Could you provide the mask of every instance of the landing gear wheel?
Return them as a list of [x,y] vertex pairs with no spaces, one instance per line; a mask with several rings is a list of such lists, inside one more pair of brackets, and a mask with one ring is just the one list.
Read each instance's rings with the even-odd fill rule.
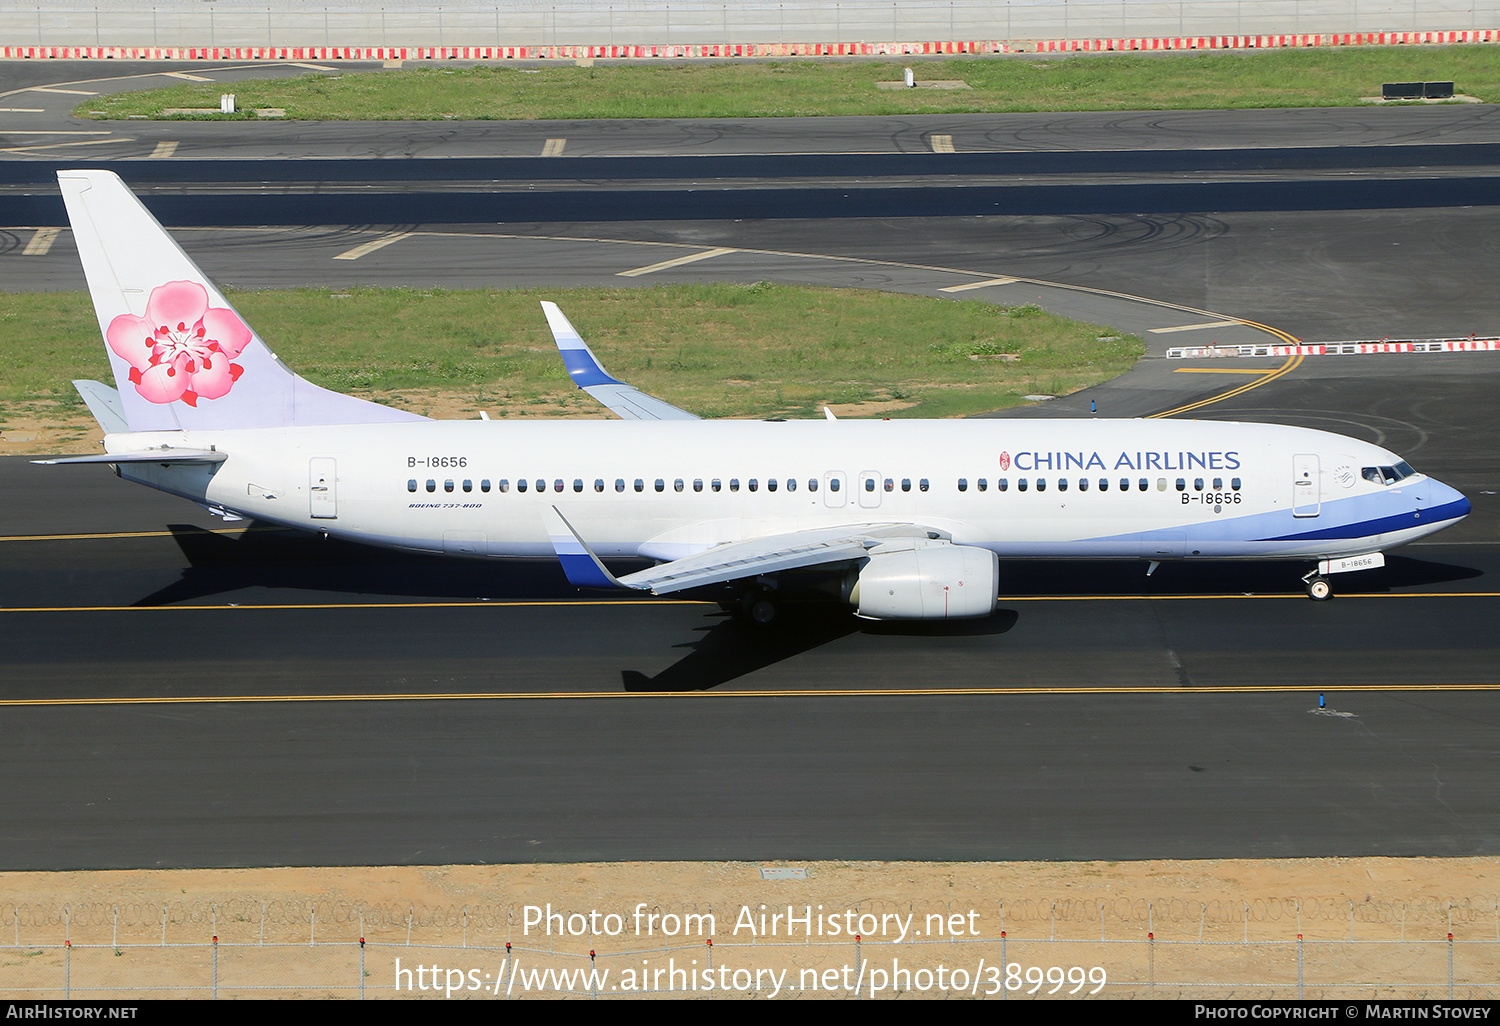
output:
[[780,603],[774,592],[767,590],[756,590],[748,594],[742,602],[742,611],[747,621],[758,627],[768,627],[773,625],[780,619]]
[[1307,581],[1307,589],[1309,597],[1316,601],[1323,601],[1332,597],[1331,585],[1327,578],[1320,576],[1314,576]]

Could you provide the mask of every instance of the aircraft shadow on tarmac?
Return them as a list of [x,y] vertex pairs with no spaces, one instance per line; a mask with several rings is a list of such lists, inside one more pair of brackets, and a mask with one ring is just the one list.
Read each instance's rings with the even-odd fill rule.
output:
[[627,692],[677,692],[704,691],[856,633],[931,637],[991,635],[1008,632],[1020,618],[1014,611],[1003,610],[983,619],[940,622],[884,622],[861,620],[831,603],[787,604],[782,621],[772,627],[758,627],[725,611],[711,615],[717,622],[694,629],[702,636],[677,647],[692,649],[683,659],[652,677],[630,670],[622,671],[622,685]]
[[[169,605],[252,588],[372,596],[396,599],[565,599],[579,596],[553,561],[468,560],[379,549],[256,523],[237,536],[227,536],[189,525],[169,525],[174,537],[188,563],[179,580],[132,603],[141,606]],[[1294,562],[1242,562],[1166,563],[1149,578],[1139,561],[1004,561],[1000,577],[1002,600],[1005,595],[1176,595],[1238,593],[1296,593],[1309,564]],[[1484,570],[1393,554],[1382,569],[1338,577],[1339,591],[1375,592],[1443,584],[1480,577]],[[881,630],[911,629],[887,623]]]

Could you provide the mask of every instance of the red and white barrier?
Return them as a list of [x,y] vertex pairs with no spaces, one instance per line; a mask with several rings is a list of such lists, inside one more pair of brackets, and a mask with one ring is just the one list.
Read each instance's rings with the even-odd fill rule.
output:
[[1483,338],[1471,337],[1466,339],[1446,339],[1357,341],[1291,345],[1257,344],[1217,345],[1169,348],[1165,354],[1168,359],[1208,359],[1228,357],[1276,357],[1354,355],[1414,353],[1500,352],[1500,338]]
[[613,45],[441,47],[137,47],[0,46],[0,59],[225,61],[290,60],[340,61],[435,60],[493,61],[552,59],[734,58],[757,57],[876,56],[947,54],[999,54],[1017,52],[1072,53],[1177,50],[1216,50],[1352,46],[1439,45],[1500,42],[1500,29],[1458,31],[1086,39],[820,43],[732,43],[681,45]]

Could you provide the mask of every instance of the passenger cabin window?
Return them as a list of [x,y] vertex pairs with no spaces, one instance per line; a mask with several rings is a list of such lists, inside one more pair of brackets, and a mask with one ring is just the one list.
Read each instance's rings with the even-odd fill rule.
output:
[[1064,491],[1068,490],[1068,479],[1064,478],[1058,480],[1058,491]]
[[883,483],[884,492],[894,492],[894,479],[886,478]]
[[1186,490],[1186,480],[1183,478],[1178,478],[1175,482],[1175,487],[1177,491],[1181,492]]
[[450,493],[454,491],[454,482],[451,478],[444,481],[444,491]]
[[581,493],[584,489],[584,483],[582,479],[574,479],[573,484],[573,491],[576,493]]
[[1084,478],[1079,480],[1078,485],[1080,491],[1087,491],[1089,484],[1088,479]]
[[598,493],[604,492],[605,488],[605,483],[603,479],[596,479],[594,483],[594,490]]
[[977,480],[978,491],[983,492],[987,490],[987,479],[981,478]]
[[[968,489],[968,484],[967,479],[961,477],[958,481],[958,492],[966,492]],[[868,482],[866,483],[873,484],[873,482]]]
[[407,487],[409,492],[416,492],[418,487],[416,479],[409,479]]
[[721,480],[716,478],[711,480],[710,486],[712,491],[716,493],[721,491]]
[[1204,491],[1204,479],[1200,478],[1194,478],[1194,487],[1196,491]]
[[1028,490],[1028,478],[1019,478],[1017,484],[1018,491],[1024,492]]
[[500,479],[497,483],[497,490],[501,493],[507,493],[509,489],[509,484],[508,479]]
[[999,478],[996,483],[997,491],[1002,492],[1008,491],[1009,483],[1008,478]]
[[[1163,492],[1167,489],[1167,478],[1158,478],[1156,485],[1158,491]],[[1142,485],[1144,491],[1145,483],[1143,479]]]
[[767,479],[767,490],[773,492],[777,491],[778,481],[774,478]]
[[430,493],[435,492],[436,488],[436,482],[433,478],[426,481],[426,491]]
[[808,490],[815,493],[818,489],[819,483],[817,478],[810,478],[808,481]]
[[626,487],[625,480],[623,479],[615,479],[615,491],[618,493],[624,492]]
[[472,492],[473,488],[472,479],[465,479],[462,484],[463,491],[467,493]]
[[634,488],[635,492],[639,493],[644,491],[644,479],[634,479]]
[[1046,479],[1040,477],[1036,482],[1036,490],[1040,492],[1046,490],[1047,484]]
[[491,483],[490,479],[482,479],[480,483],[480,488],[481,492],[488,493],[491,489]]
[[752,479],[754,478],[748,480],[748,490],[751,492],[757,492],[759,487],[758,479]]
[[1231,489],[1238,492],[1241,488],[1241,479],[1237,477],[1232,479],[1231,480]]
[[729,492],[738,492],[740,488],[740,483],[738,478],[731,478],[729,481]]
[[786,485],[787,491],[794,492],[797,487],[797,482],[795,478],[787,479]]
[[525,493],[528,489],[528,481],[525,479],[518,479],[516,485],[518,493]]
[[696,493],[701,493],[703,489],[703,479],[694,479],[693,484],[693,491]]
[[[563,479],[554,479],[554,491],[560,493],[564,491],[565,487],[565,483]],[[580,490],[581,490],[581,482],[577,482]]]
[[664,479],[655,479],[654,485],[655,491],[659,493],[664,492],[665,488],[665,483]]
[[840,491],[841,485],[840,479],[836,477],[830,478],[829,485],[830,491],[836,492]]
[[535,490],[539,493],[546,492],[546,483],[544,479],[537,479],[535,482]]
[[929,483],[928,479],[924,478],[919,480],[919,490],[926,493],[929,489]]
[[911,489],[911,480],[908,478],[903,478],[901,484],[901,490],[908,493]]
[[685,484],[683,479],[674,479],[674,491],[679,493],[685,490]]

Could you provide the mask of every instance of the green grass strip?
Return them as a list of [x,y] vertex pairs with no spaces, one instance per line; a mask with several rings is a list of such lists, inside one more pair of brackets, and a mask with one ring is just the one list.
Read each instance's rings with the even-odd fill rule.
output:
[[1007,56],[917,63],[919,79],[963,81],[968,90],[880,89],[876,84],[901,78],[900,62],[772,61],[739,63],[597,64],[591,67],[441,67],[174,87],[91,98],[74,111],[83,118],[161,117],[166,108],[218,108],[220,92],[234,90],[240,114],[195,117],[254,119],[253,108],[283,108],[292,120],[350,120],[694,118],[1102,110],[1356,106],[1389,81],[1454,81],[1458,92],[1500,103],[1500,46],[1480,46],[1271,50],[1226,53],[1088,55],[1047,58]]
[[[613,375],[704,417],[815,417],[824,404],[877,404],[866,415],[945,417],[975,414],[1020,403],[1028,393],[1062,394],[1123,374],[1145,350],[1137,339],[1049,314],[1034,306],[1009,307],[881,292],[755,283],[664,286],[620,289],[468,290],[378,288],[233,291],[229,300],[291,367],[321,385],[415,410],[457,417],[482,409],[508,416],[604,415],[603,408],[571,385],[547,328],[538,300],[557,300]],[[74,415],[82,410],[69,382],[76,377],[111,381],[97,324],[86,293],[0,293],[0,416]]]

